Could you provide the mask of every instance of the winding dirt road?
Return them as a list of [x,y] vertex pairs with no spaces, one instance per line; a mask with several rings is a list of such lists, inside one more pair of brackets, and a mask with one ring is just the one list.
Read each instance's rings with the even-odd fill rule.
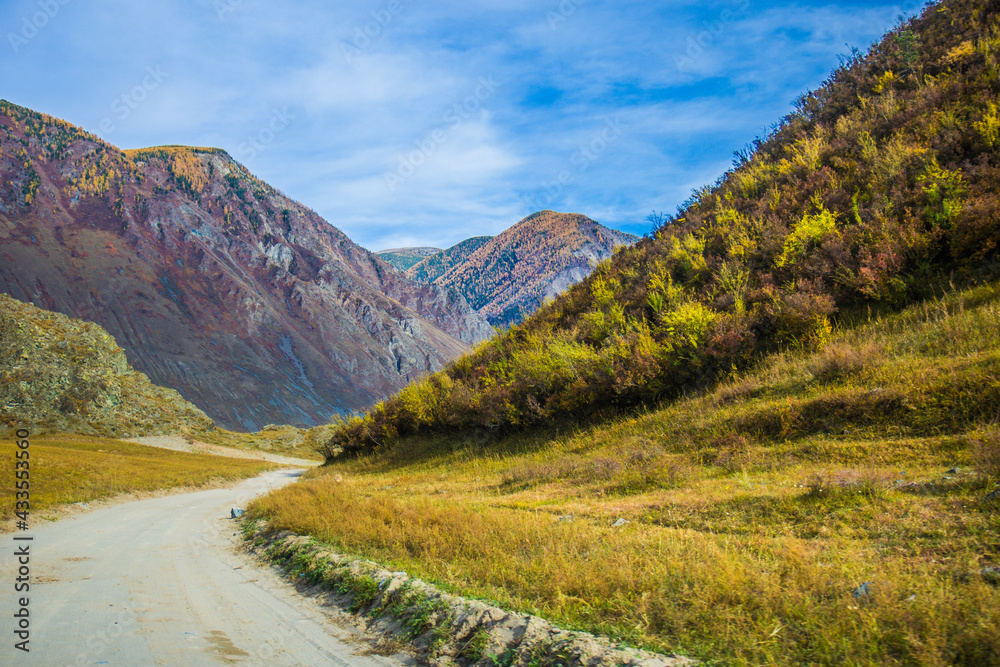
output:
[[[296,480],[301,471],[271,472],[228,489],[214,489],[120,504],[45,525],[20,534],[33,536],[31,543],[15,542],[12,534],[0,535],[0,585],[4,590],[0,612],[0,665],[118,665],[122,666],[183,665],[321,665],[377,667],[415,664],[405,656],[384,657],[367,654],[345,616],[333,617],[333,612],[296,593],[294,588],[268,567],[261,567],[236,550],[236,529],[228,514],[231,506],[243,506],[251,497]],[[30,598],[30,654],[14,649],[17,600],[22,594]],[[15,545],[30,544],[31,593],[13,593],[17,569]]]

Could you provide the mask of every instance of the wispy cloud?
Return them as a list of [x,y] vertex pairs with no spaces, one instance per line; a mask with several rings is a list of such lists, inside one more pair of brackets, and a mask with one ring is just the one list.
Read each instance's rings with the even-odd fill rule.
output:
[[[220,145],[280,189],[312,207],[364,246],[449,245],[469,236],[499,232],[529,212],[533,202],[590,215],[612,226],[642,233],[649,210],[671,210],[695,188],[713,180],[728,166],[732,153],[781,116],[798,94],[821,83],[848,45],[866,46],[912,6],[898,3],[737,0],[642,2],[635,0],[446,0],[430,5],[409,0],[365,0],[355,3],[291,0],[280,5],[239,0],[175,0],[153,4],[111,0],[97,4],[60,0],[60,10],[27,43],[0,53],[4,97],[99,131],[105,118],[115,121],[107,139],[126,147],[168,143]],[[170,73],[123,117],[111,105],[144,84],[148,66]],[[37,0],[12,0],[0,29],[13,35],[23,28],[21,18],[38,11]],[[484,79],[500,82],[488,95],[481,87]],[[291,118],[275,131],[276,112]],[[402,178],[390,188],[386,174]]]

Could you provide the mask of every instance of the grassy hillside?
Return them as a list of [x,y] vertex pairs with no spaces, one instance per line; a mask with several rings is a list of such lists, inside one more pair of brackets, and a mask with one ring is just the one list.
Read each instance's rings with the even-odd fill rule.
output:
[[872,316],[828,335],[820,350],[780,352],[715,389],[633,416],[586,428],[555,428],[496,439],[484,429],[457,436],[423,435],[370,455],[338,460],[307,475],[307,480],[257,501],[250,512],[271,521],[271,527],[312,534],[341,552],[362,555],[462,593],[655,649],[695,656],[721,664],[1000,665],[1000,410],[1000,283],[942,296],[883,317]]
[[177,391],[152,384],[147,377],[131,368],[123,351],[112,336],[99,326],[40,309],[0,293],[0,426],[123,437],[176,432],[183,429],[212,429],[215,425],[201,410],[185,400]]
[[777,349],[821,349],[837,322],[868,309],[889,312],[924,299],[949,284],[972,285],[999,275],[1000,204],[995,185],[1000,177],[1000,114],[996,102],[1000,29],[995,4],[972,0],[949,0],[928,6],[922,17],[897,27],[867,54],[853,55],[818,91],[803,96],[772,133],[737,155],[737,165],[714,185],[700,190],[650,238],[620,252],[531,318],[421,383],[411,386],[337,432],[330,447],[357,451],[372,449],[411,434],[458,432],[479,427],[501,432],[556,420],[572,421],[666,399],[711,386]]

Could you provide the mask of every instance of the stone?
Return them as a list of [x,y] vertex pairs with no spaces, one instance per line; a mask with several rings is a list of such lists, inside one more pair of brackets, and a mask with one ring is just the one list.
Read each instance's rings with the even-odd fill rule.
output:
[[245,510],[241,508],[231,508],[231,519],[235,519],[240,517],[245,514]]
[[858,587],[854,589],[852,593],[855,599],[861,600],[866,599],[870,597],[870,590],[869,586],[871,582],[864,582]]
[[612,525],[612,527],[620,527],[625,525],[629,523],[629,521],[623,518],[618,518]]
[[994,584],[1000,584],[1000,567],[987,567],[980,570],[980,574],[987,583]]

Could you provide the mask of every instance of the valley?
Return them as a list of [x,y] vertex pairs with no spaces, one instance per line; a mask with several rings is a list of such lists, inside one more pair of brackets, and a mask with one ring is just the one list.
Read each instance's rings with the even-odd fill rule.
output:
[[[734,156],[732,166],[669,213],[653,211],[644,237],[615,230],[584,214],[542,209],[496,231],[496,197],[475,181],[483,201],[447,213],[464,227],[443,231],[430,215],[478,173],[509,174],[535,166],[498,148],[461,153],[462,142],[494,136],[489,102],[505,82],[454,107],[457,123],[378,163],[406,166],[392,192],[419,211],[379,228],[375,253],[217,148],[168,146],[122,150],[68,122],[0,100],[0,430],[31,430],[32,508],[55,520],[68,504],[196,489],[30,526],[52,554],[41,561],[38,608],[60,635],[43,656],[49,663],[76,659],[80,637],[96,636],[116,621],[139,629],[82,657],[112,664],[426,664],[441,667],[563,667],[705,665],[1000,665],[1000,7],[981,0],[939,0],[888,28],[877,43],[841,56],[837,68]],[[652,130],[632,119],[634,132],[597,137],[566,155],[585,158],[582,168],[517,192],[561,192],[605,160]],[[311,172],[335,197],[373,196],[375,177],[331,185]],[[575,107],[565,90],[531,90],[532,104]],[[611,191],[592,210],[618,215],[626,199]],[[4,519],[11,519],[17,491],[3,487]],[[576,28],[554,24],[541,29],[550,41]],[[255,565],[232,549],[241,545],[274,567]],[[357,71],[383,65],[375,45]],[[110,606],[84,615],[95,594]],[[352,209],[354,229],[372,220]],[[404,38],[403,18],[386,33]]]

